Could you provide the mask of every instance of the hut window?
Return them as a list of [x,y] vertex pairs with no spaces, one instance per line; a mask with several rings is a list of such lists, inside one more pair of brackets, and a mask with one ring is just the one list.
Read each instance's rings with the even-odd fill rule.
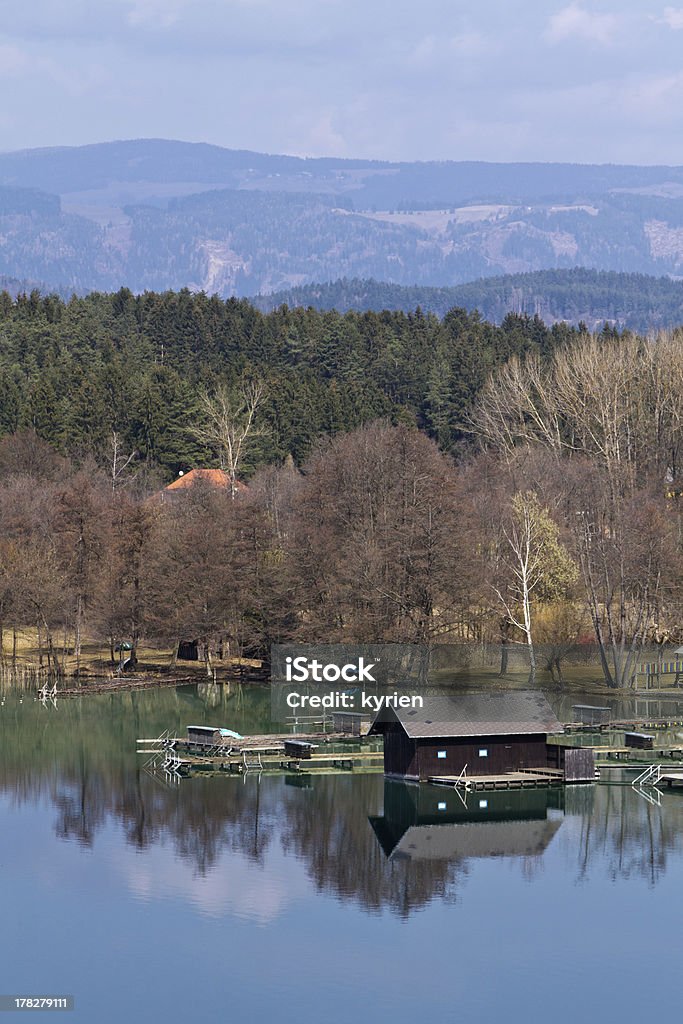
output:
[[482,809],[487,809],[488,805],[488,801],[484,799],[483,800],[479,800],[479,808]]
[[479,751],[479,757],[488,757],[488,749],[486,748],[480,748]]
[[439,750],[437,753],[437,757],[440,759],[446,759],[447,755],[447,751],[445,750]]
[[446,810],[447,806],[446,802],[439,802],[438,805],[438,809],[439,811]]

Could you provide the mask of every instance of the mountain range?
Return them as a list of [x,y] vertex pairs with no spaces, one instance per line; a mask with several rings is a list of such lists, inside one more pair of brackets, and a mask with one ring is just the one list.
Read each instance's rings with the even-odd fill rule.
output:
[[40,282],[44,288],[61,291],[113,290],[125,285],[135,292],[187,288],[226,296],[284,292],[314,283],[360,279],[406,286],[449,288],[482,278],[578,268],[675,278],[683,273],[683,167],[452,162],[396,163],[363,160],[305,159],[161,140],[138,140],[0,154],[0,275]]

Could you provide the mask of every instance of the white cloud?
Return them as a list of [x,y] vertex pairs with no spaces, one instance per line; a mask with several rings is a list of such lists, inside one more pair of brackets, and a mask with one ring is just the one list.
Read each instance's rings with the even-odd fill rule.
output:
[[167,29],[176,24],[187,5],[185,0],[129,0],[129,10],[126,17],[127,22],[131,27],[160,28]]
[[453,37],[450,41],[450,47],[453,52],[459,56],[464,57],[478,57],[491,54],[499,49],[498,43],[493,40],[488,38],[481,33],[476,31],[471,31],[462,33]]
[[643,76],[625,86],[620,95],[618,102],[623,102],[632,113],[641,117],[644,123],[651,125],[657,123],[670,123],[680,107],[683,96],[683,71],[669,74]]
[[198,874],[189,862],[182,860],[170,846],[158,844],[141,853],[130,848],[116,849],[115,863],[110,857],[112,870],[123,877],[132,893],[140,900],[155,902],[169,897],[187,901],[201,914],[208,917],[236,916],[265,926],[282,916],[295,902],[301,902],[309,896],[310,886],[303,866],[291,860],[275,847],[266,853],[266,866],[256,865],[244,855],[234,852],[224,851],[216,863],[204,874]]
[[421,37],[408,56],[409,63],[415,67],[427,69],[444,66],[452,66],[454,57],[464,61],[478,59],[482,57],[490,57],[500,51],[500,42],[477,31],[467,31],[452,36],[431,34]]
[[567,39],[576,38],[586,41],[606,45],[612,44],[618,24],[615,15],[594,13],[587,10],[579,4],[574,2],[563,8],[551,17],[545,34],[547,39],[552,42],[561,42]]
[[671,29],[675,31],[683,30],[683,8],[676,8],[668,6],[664,10],[661,18],[656,19],[659,23],[667,26]]
[[24,74],[31,67],[31,59],[28,53],[16,46],[12,45],[0,45],[0,77],[13,77]]
[[74,97],[82,95],[89,90],[102,86],[105,80],[102,70],[97,63],[86,64],[76,68],[70,68],[64,63],[49,57],[42,56],[31,51],[12,44],[0,44],[0,79],[21,79],[24,86],[31,81],[40,82],[48,81],[53,85],[63,89],[69,96]]

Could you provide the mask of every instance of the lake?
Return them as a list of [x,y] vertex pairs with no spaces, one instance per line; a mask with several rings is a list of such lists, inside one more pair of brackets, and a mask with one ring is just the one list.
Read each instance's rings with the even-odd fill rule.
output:
[[65,1019],[96,1024],[214,1019],[265,1022],[431,1021],[640,1021],[647,1015],[676,1012],[680,1002],[681,894],[683,890],[683,792],[663,792],[660,807],[626,785],[603,785],[521,793],[471,793],[464,802],[453,790],[388,782],[381,774],[190,778],[176,783],[144,770],[135,739],[184,730],[187,724],[217,723],[245,733],[268,728],[269,692],[205,686],[64,700],[45,708],[29,694],[4,693],[0,710],[0,863],[4,928],[0,940],[0,994],[74,996],[77,1008]]

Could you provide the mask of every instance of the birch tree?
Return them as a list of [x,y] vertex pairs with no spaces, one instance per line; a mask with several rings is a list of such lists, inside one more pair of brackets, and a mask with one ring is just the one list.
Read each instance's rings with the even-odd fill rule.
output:
[[127,469],[136,458],[138,453],[136,451],[132,451],[126,454],[120,434],[116,431],[112,430],[109,440],[108,473],[111,483],[112,494],[116,491],[117,486],[120,484]]
[[577,578],[577,568],[567,551],[558,538],[558,527],[532,490],[515,494],[512,500],[509,516],[502,529],[502,546],[499,568],[499,580],[491,585],[510,623],[521,632],[528,651],[530,670],[529,682],[534,684],[537,667],[533,628],[533,615],[534,601],[556,599],[565,595]]
[[264,427],[256,422],[257,414],[265,395],[264,384],[258,381],[242,383],[236,391],[232,391],[224,384],[219,385],[212,394],[204,393],[200,398],[200,409],[204,416],[204,423],[192,427],[192,433],[201,442],[212,448],[217,453],[221,467],[229,476],[232,499],[236,497],[238,473],[255,441],[265,433]]

